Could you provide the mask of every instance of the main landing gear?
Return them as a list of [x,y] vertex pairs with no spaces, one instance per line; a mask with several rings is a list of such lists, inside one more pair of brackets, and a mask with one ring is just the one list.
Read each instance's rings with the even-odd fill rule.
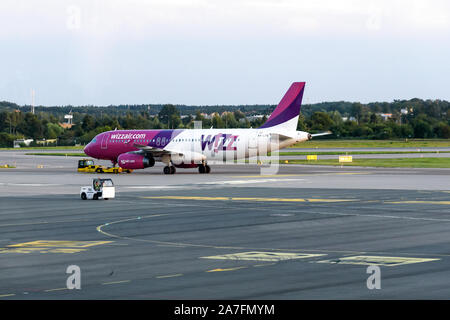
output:
[[207,164],[202,164],[198,166],[199,172],[201,174],[207,173],[206,174],[210,173],[211,169]]
[[[206,164],[200,164],[198,165],[199,173],[202,174],[207,174],[211,172],[211,168]],[[166,165],[163,170],[164,174],[173,174],[177,171],[176,170],[175,166],[171,165]]]
[[163,170],[164,174],[174,174],[176,172],[176,168],[173,166],[165,166]]

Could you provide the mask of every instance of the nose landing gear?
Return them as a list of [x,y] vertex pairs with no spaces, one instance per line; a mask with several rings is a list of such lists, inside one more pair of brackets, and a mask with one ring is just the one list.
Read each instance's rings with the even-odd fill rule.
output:
[[198,170],[199,168],[199,173],[202,174],[206,173],[206,174],[210,173],[211,169],[207,164],[201,164],[200,166],[199,164]]

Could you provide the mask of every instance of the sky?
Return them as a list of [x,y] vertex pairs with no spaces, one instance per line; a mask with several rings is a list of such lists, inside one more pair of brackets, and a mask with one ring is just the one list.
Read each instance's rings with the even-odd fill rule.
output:
[[277,104],[293,81],[306,81],[304,103],[344,100],[363,103],[413,98],[450,100],[450,2],[445,0],[220,0],[71,0],[1,0],[0,5],[0,101],[10,101],[22,105],[31,103],[31,90],[35,90],[35,105],[63,105],[160,104],[214,105]]

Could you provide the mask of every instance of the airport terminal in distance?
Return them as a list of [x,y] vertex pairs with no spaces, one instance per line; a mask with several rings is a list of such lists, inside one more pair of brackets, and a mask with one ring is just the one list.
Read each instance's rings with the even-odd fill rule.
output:
[[[274,151],[275,140],[282,149],[291,144],[313,138],[309,133],[295,130],[305,83],[294,83],[262,129],[219,130],[140,130],[136,132],[111,132],[100,134],[84,150],[100,165],[118,164],[132,173],[85,173],[76,171],[79,158],[53,155],[48,156],[30,155],[21,150],[0,150],[0,164],[15,163],[14,168],[0,168],[0,299],[314,299],[447,299],[450,293],[450,168],[386,168],[285,164],[282,160],[271,165],[240,162],[239,150],[243,148],[243,158],[260,154],[260,150]],[[104,184],[104,200],[81,201],[80,187],[92,185],[93,178],[112,179],[113,183]],[[378,286],[370,287],[370,265],[379,269]],[[98,190],[95,182],[87,199],[94,199]],[[450,148],[437,148],[441,156],[448,157]],[[217,160],[228,158],[228,153],[235,154],[227,163],[216,164]],[[71,270],[77,270],[78,279],[72,278]],[[113,186],[115,193],[106,193],[106,188]]]

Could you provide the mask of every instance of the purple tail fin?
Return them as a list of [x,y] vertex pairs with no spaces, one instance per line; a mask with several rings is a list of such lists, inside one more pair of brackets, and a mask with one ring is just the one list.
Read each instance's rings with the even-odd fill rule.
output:
[[[297,122],[292,119],[298,119],[301,107],[302,100],[305,84],[305,82],[294,82],[284,96],[276,108],[272,113],[269,118],[260,128],[268,128],[278,126],[282,126],[289,121],[289,125],[286,129],[292,130],[296,130]],[[290,124],[292,121],[292,125]]]

